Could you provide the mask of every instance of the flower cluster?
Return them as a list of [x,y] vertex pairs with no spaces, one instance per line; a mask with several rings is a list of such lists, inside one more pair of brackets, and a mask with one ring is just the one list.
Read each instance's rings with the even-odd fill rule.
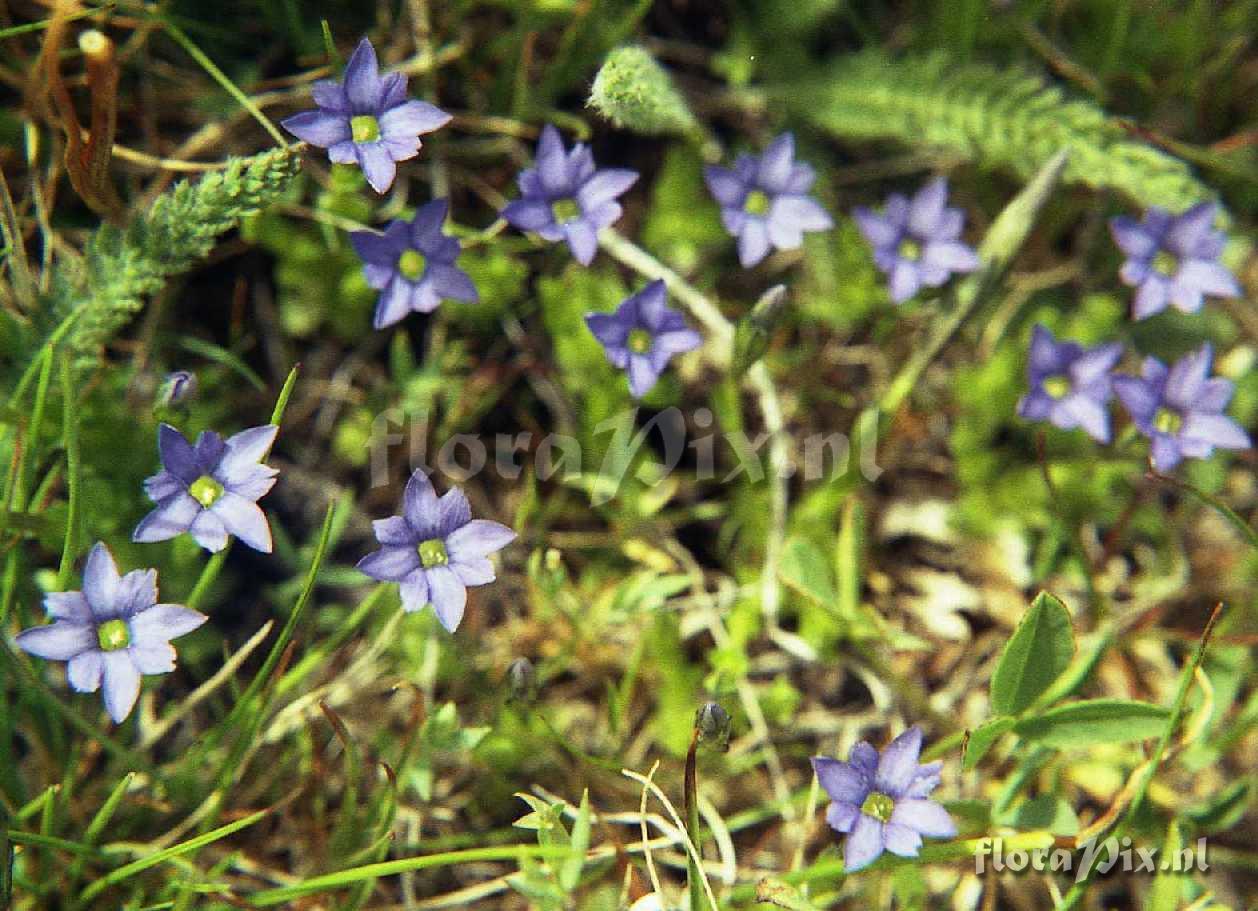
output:
[[[1027,369],[1029,390],[1018,403],[1018,415],[1029,420],[1047,420],[1061,429],[1082,429],[1101,444],[1111,442],[1108,402],[1116,394],[1138,431],[1150,441],[1150,463],[1157,472],[1170,472],[1185,458],[1207,458],[1217,449],[1247,449],[1253,444],[1239,423],[1222,413],[1233,396],[1234,386],[1228,379],[1210,376],[1214,349],[1208,343],[1169,366],[1154,357],[1144,358],[1139,377],[1112,372],[1124,353],[1121,343],[1108,343],[1088,349],[1072,341],[1057,341],[1048,329],[1041,325],[1033,327]],[[1109,222],[1114,241],[1128,258],[1119,272],[1123,281],[1137,288],[1132,316],[1140,321],[1171,305],[1189,314],[1200,309],[1204,295],[1231,296],[1240,293],[1236,281],[1218,259],[1223,247],[1223,234],[1212,227],[1217,207],[1207,202],[1174,217],[1153,206],[1140,223],[1120,215]]]
[[[1104,444],[1112,439],[1110,400],[1117,397],[1149,444],[1153,468],[1168,472],[1182,460],[1252,445],[1246,432],[1223,412],[1235,391],[1230,380],[1210,376],[1214,351],[1208,343],[1170,366],[1147,356],[1138,376],[1115,372],[1125,352],[1117,341],[1088,348],[1037,325],[1032,330],[1027,368],[1028,390],[1016,407],[1021,417],[1084,433]],[[156,570],[121,572],[102,541],[86,557],[81,591],[49,593],[43,605],[52,622],[20,632],[17,644],[34,656],[67,663],[67,680],[76,692],[102,692],[106,711],[117,724],[128,718],[138,700],[142,676],[171,672],[176,665],[172,640],[201,627],[208,617],[180,604],[158,603]],[[253,427],[226,438],[207,430],[192,442],[169,423],[156,432],[161,469],[143,483],[154,506],[133,530],[133,543],[156,543],[187,534],[203,549],[221,554],[233,537],[263,554],[272,551],[272,527],[258,502],[274,488],[280,472],[265,463],[279,431],[276,423]],[[493,556],[516,539],[516,531],[495,521],[473,518],[469,500],[457,486],[439,496],[426,472],[416,469],[406,483],[399,514],[372,522],[378,547],[356,565],[368,578],[397,584],[404,613],[431,608],[439,623],[452,634],[463,622],[469,589],[496,581]],[[945,808],[929,798],[941,782],[942,762],[920,763],[923,733],[911,726],[880,753],[866,741],[853,746],[846,761],[816,756],[811,764],[830,801],[825,820],[843,836],[847,871],[863,870],[886,852],[915,858],[926,838],[952,838],[958,831]],[[357,164],[377,194],[390,190],[399,164],[419,155],[422,136],[447,125],[452,116],[427,102],[409,99],[403,74],[381,74],[375,50],[365,37],[353,53],[341,81],[326,80],[312,86],[316,108],[285,119],[284,127],[338,164]],[[568,148],[555,125],[540,130],[534,163],[517,176],[520,195],[500,210],[505,223],[552,244],[562,241],[578,264],[588,267],[599,252],[600,235],[624,215],[622,200],[640,178],[634,169],[599,167],[589,146],[578,141]],[[760,154],[741,153],[731,167],[707,166],[703,177],[744,269],[758,266],[773,252],[799,249],[806,234],[831,230],[834,219],[811,194],[817,176],[811,165],[796,160],[795,138],[789,131],[772,139]],[[1120,216],[1109,223],[1114,240],[1126,257],[1119,277],[1136,290],[1132,316],[1143,320],[1171,306],[1190,314],[1200,309],[1206,296],[1237,296],[1240,288],[1222,263],[1223,235],[1213,227],[1216,207],[1204,203],[1176,216],[1152,207],[1141,222]],[[414,313],[429,314],[447,300],[476,304],[480,296],[470,276],[457,265],[462,245],[444,230],[451,202],[440,197],[420,206],[412,218],[348,235],[369,285],[379,293],[372,325],[385,330]],[[965,213],[950,205],[947,179],[937,176],[910,196],[892,192],[879,211],[859,206],[851,214],[896,305],[981,267],[979,254],[962,240]],[[701,348],[703,339],[669,303],[665,281],[657,278],[622,301],[614,311],[586,313],[585,326],[638,399],[650,393],[673,358]],[[196,377],[177,371],[160,394],[164,410],[192,397]],[[715,740],[728,736],[729,716],[713,703],[698,714],[699,730]],[[528,690],[528,666],[516,664],[511,676],[518,691]]]

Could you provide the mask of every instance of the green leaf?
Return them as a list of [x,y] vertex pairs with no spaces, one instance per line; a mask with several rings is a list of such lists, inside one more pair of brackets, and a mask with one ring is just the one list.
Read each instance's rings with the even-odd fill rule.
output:
[[801,538],[792,538],[786,544],[779,570],[779,576],[784,583],[808,597],[828,607],[833,607],[837,599],[829,565],[824,554],[810,542]]
[[1078,818],[1073,809],[1064,799],[1051,794],[1043,794],[1026,801],[1010,812],[1003,813],[996,822],[1024,831],[1047,830],[1055,835],[1072,836],[1077,834],[1080,828]]
[[1145,911],[1177,911],[1181,906],[1184,885],[1189,879],[1184,873],[1172,871],[1166,862],[1175,860],[1183,846],[1183,834],[1181,824],[1178,820],[1172,820],[1167,829],[1166,836],[1161,849],[1161,862],[1145,905]]
[[1053,682],[1069,664],[1075,648],[1069,613],[1059,600],[1042,591],[1034,601],[1003,651],[991,680],[991,702],[993,711],[1001,715],[1018,715],[1025,711]]
[[560,867],[558,877],[560,885],[569,892],[575,889],[579,881],[590,842],[591,832],[591,811],[589,801],[588,788],[583,793],[577,817],[573,825],[571,839],[572,855],[564,861]]
[[1239,823],[1249,809],[1255,793],[1254,783],[1246,779],[1234,782],[1203,803],[1188,809],[1185,813],[1195,824],[1199,830],[1208,833],[1225,831]]
[[1055,748],[1088,747],[1101,743],[1119,743],[1137,741],[1158,736],[1164,731],[1170,712],[1164,707],[1144,702],[1116,699],[1097,699],[1069,703],[1050,709],[1039,716],[1021,720],[1014,727],[1015,733],[1027,739]]
[[970,732],[966,743],[963,758],[963,768],[967,770],[971,769],[975,766],[998,739],[1014,727],[1015,719],[1005,716],[1001,716],[988,720]]

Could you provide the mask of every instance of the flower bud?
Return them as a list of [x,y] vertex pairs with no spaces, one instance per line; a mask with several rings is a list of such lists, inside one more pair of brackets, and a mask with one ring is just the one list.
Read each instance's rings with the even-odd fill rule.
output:
[[731,716],[718,702],[710,701],[702,705],[697,712],[695,725],[701,740],[706,741],[714,741],[723,749],[727,746],[731,731]]
[[531,661],[525,657],[519,657],[512,662],[506,673],[510,699],[526,703],[531,702],[536,698],[536,676],[534,667]]
[[197,390],[197,380],[195,374],[182,370],[177,370],[167,375],[158,391],[155,402],[155,408],[168,408],[177,406],[194,396]]

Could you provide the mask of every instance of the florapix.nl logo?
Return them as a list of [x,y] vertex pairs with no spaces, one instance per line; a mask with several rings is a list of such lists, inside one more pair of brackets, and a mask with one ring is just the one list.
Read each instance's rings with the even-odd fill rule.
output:
[[1172,853],[1160,853],[1159,848],[1135,845],[1129,837],[1117,838],[1111,837],[1100,841],[1092,840],[1079,844],[1073,849],[1057,846],[1027,849],[1007,846],[1002,838],[984,838],[975,850],[975,872],[981,876],[989,871],[1020,873],[1024,871],[1074,873],[1076,883],[1083,881],[1095,867],[1096,874],[1104,875],[1113,872],[1154,874],[1160,872],[1184,873],[1209,870],[1206,839],[1202,838]]

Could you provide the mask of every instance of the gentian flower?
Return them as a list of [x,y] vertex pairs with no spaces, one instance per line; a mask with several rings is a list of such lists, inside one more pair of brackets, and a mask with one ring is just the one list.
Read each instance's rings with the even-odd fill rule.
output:
[[591,152],[585,144],[579,142],[568,152],[556,128],[548,124],[543,128],[538,144],[535,167],[523,170],[517,178],[523,197],[507,204],[501,215],[517,229],[534,232],[547,241],[566,240],[575,260],[587,266],[596,255],[598,231],[618,221],[623,211],[616,199],[627,191],[638,179],[637,172],[627,169],[597,169]]
[[342,84],[330,79],[316,82],[311,89],[318,110],[302,112],[282,121],[282,126],[303,141],[328,150],[330,161],[341,164],[358,164],[376,193],[384,193],[391,185],[396,175],[396,162],[415,158],[422,144],[418,136],[437,130],[450,121],[451,115],[426,102],[407,99],[407,78],[401,73],[380,74],[375,50],[367,38],[363,38],[348,62]]
[[1154,357],[1145,358],[1140,378],[1117,374],[1113,379],[1114,389],[1138,428],[1151,442],[1151,458],[1153,466],[1159,472],[1171,471],[1183,458],[1208,458],[1215,448],[1246,449],[1252,445],[1249,437],[1237,422],[1222,413],[1232,397],[1234,385],[1224,377],[1209,378],[1213,354],[1211,345],[1207,343],[1199,351],[1188,354],[1169,368]]
[[924,836],[945,838],[955,836],[958,831],[942,805],[925,798],[940,784],[941,761],[918,765],[923,738],[920,728],[913,726],[895,739],[880,755],[869,743],[860,742],[852,748],[847,762],[825,757],[813,757],[812,763],[821,785],[832,800],[826,814],[827,823],[838,832],[846,834],[845,867],[847,872],[854,872],[869,865],[886,850],[903,857],[916,857]]
[[693,350],[703,344],[700,334],[687,327],[683,315],[667,306],[665,282],[656,279],[638,293],[624,300],[614,313],[588,313],[585,318],[587,326],[604,347],[607,360],[620,369],[628,369],[630,393],[636,398],[642,398],[653,387],[672,356]]
[[1203,296],[1238,297],[1241,291],[1234,277],[1218,260],[1225,243],[1225,235],[1212,227],[1217,208],[1214,203],[1201,203],[1175,217],[1157,206],[1149,207],[1141,223],[1121,215],[1110,220],[1109,227],[1115,242],[1127,257],[1120,271],[1122,282],[1138,289],[1133,305],[1133,318],[1140,320],[1162,311],[1169,304],[1186,313],[1197,312],[1203,304]]
[[279,470],[260,464],[273,443],[279,427],[269,424],[247,429],[223,441],[216,432],[202,432],[192,446],[172,425],[161,424],[158,433],[158,447],[163,470],[145,481],[146,494],[158,505],[136,526],[132,541],[144,543],[162,541],[189,531],[198,544],[213,553],[224,549],[229,533],[255,549],[270,554],[273,545],[268,521],[256,501],[272,488]]
[[921,287],[940,287],[955,273],[971,272],[979,267],[979,258],[973,249],[959,240],[964,222],[964,213],[958,208],[946,207],[948,190],[946,178],[941,177],[929,182],[910,199],[899,193],[889,195],[881,215],[861,206],[852,212],[858,228],[873,248],[875,265],[889,277],[890,296],[895,303],[901,303],[916,294]]
[[1111,395],[1110,372],[1124,351],[1120,343],[1111,343],[1086,349],[1074,342],[1057,342],[1050,331],[1040,324],[1033,328],[1027,370],[1030,391],[1020,399],[1017,410],[1021,417],[1036,421],[1047,420],[1061,429],[1081,428],[1099,442],[1108,443],[1111,435],[1109,414],[1106,407]]
[[71,687],[77,692],[95,692],[103,686],[105,708],[115,723],[121,723],[130,713],[138,697],[142,674],[163,674],[175,669],[176,652],[169,640],[197,629],[209,618],[182,605],[157,603],[157,570],[134,570],[121,577],[111,552],[100,542],[90,551],[83,572],[83,591],[48,593],[43,604],[54,623],[25,630],[16,637],[17,644],[27,652],[43,659],[68,662],[67,677]]
[[374,327],[380,329],[398,322],[411,312],[430,313],[446,298],[475,304],[479,299],[477,291],[469,276],[454,264],[461,250],[458,240],[443,233],[442,229],[449,207],[448,199],[437,199],[420,207],[412,221],[393,220],[382,234],[365,231],[350,233],[350,241],[364,264],[364,272],[370,286],[381,291],[374,318]]
[[439,498],[424,472],[416,469],[405,487],[402,515],[374,521],[373,527],[381,548],[360,560],[356,567],[370,577],[383,581],[399,582],[404,612],[415,612],[431,604],[441,624],[450,632],[455,632],[464,614],[468,587],[492,583],[496,576],[488,556],[510,543],[517,536],[509,527],[493,521],[471,518],[470,506],[461,489],[452,488]]
[[746,268],[756,265],[768,255],[771,247],[781,250],[795,249],[801,246],[803,233],[827,230],[834,226],[831,217],[808,193],[817,176],[810,164],[794,162],[794,136],[789,131],[774,139],[759,157],[745,153],[738,156],[732,169],[715,166],[705,166],[704,177],[710,192],[720,206],[722,220],[728,232],[737,239],[740,264]]

